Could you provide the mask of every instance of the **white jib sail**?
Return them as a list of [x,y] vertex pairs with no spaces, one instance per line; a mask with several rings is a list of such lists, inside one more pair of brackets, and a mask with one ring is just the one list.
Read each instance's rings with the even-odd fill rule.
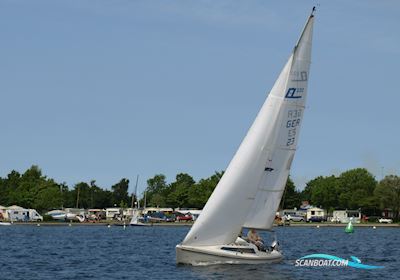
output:
[[134,209],[133,211],[133,215],[131,220],[130,223],[131,224],[138,224],[139,222],[138,217],[139,219],[139,211],[138,209]]
[[270,228],[284,188],[296,146],[306,97],[311,50],[313,15],[311,15],[293,52],[247,134],[200,215],[181,244],[194,246],[228,244],[235,241],[243,226],[262,228]]

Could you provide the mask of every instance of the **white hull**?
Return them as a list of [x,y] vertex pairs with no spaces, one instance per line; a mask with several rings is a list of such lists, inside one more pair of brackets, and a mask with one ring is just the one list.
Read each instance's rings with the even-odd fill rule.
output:
[[70,213],[67,213],[63,214],[51,215],[54,220],[66,221],[67,220],[72,221],[76,221],[83,222],[85,220],[82,216]]
[[52,219],[57,220],[62,220],[62,221],[66,220],[66,214],[58,214],[54,215],[51,215]]
[[142,227],[151,226],[151,224],[146,224],[138,222],[139,223],[131,223],[128,225],[133,226],[137,226]]
[[11,226],[12,224],[8,222],[0,222],[0,226]]
[[275,250],[264,252],[257,249],[255,245],[251,244],[246,245],[206,246],[189,246],[180,244],[176,246],[176,262],[179,264],[202,265],[223,264],[251,264],[274,263],[279,262],[284,258],[280,251]]

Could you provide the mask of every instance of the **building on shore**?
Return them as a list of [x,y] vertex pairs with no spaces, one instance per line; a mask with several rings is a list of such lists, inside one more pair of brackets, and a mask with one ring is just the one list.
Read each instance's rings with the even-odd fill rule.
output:
[[[385,208],[382,210],[381,217],[386,218],[396,218],[396,213],[393,209],[389,208]],[[399,210],[398,216],[400,216],[400,212]]]
[[150,215],[154,213],[161,212],[163,212],[165,214],[172,214],[174,212],[173,208],[166,208],[150,207],[146,207],[148,208],[144,208],[142,212],[144,216],[145,215]]
[[132,217],[135,210],[135,208],[124,208],[122,212],[123,212],[123,217],[127,219],[133,218]]
[[308,209],[307,208],[306,217],[307,222],[318,222],[325,221],[326,219],[326,211],[323,209],[317,207],[313,207]]
[[355,223],[360,223],[361,219],[361,211],[359,210],[335,210],[332,215],[331,222],[342,223],[348,223],[350,220]]
[[115,208],[107,208],[105,209],[106,213],[106,218],[107,220],[111,220],[116,219],[122,215],[122,210],[123,209],[119,208],[113,207]]
[[13,205],[2,210],[2,215],[4,220],[8,220],[13,222],[16,221],[28,222],[33,221],[43,221],[43,217],[34,209],[26,209],[22,207],[15,205]]

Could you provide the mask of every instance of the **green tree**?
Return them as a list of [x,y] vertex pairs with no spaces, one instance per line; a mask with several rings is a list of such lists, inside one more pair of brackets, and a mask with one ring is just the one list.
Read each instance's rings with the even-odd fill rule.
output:
[[180,208],[189,206],[189,202],[188,204],[190,189],[194,186],[195,182],[191,176],[185,173],[181,173],[176,176],[176,181],[172,183],[165,189],[166,197],[166,204],[171,207],[175,208],[180,207]]
[[42,212],[57,208],[62,204],[62,198],[60,186],[51,179],[50,180],[42,181],[37,187],[38,189],[35,197],[33,206],[37,211]]
[[38,186],[46,180],[41,171],[39,167],[34,165],[27,170],[22,175],[19,180],[19,182],[11,196],[12,201],[16,204],[28,208],[33,208],[36,195],[38,191]]
[[343,209],[356,209],[365,207],[369,206],[368,198],[372,196],[377,183],[373,175],[364,168],[355,168],[342,173],[338,179],[338,206]]
[[91,198],[90,185],[85,182],[80,182],[75,185],[73,190],[71,192],[71,200],[75,199],[75,203],[70,207],[85,208],[90,208],[91,204]]
[[119,205],[122,203],[126,204],[127,206],[129,203],[129,197],[128,192],[129,184],[129,180],[125,178],[123,178],[116,184],[115,184],[111,187],[113,194],[113,203],[117,205]]
[[203,188],[201,184],[195,184],[189,189],[188,194],[188,203],[187,207],[190,208],[203,208],[208,198],[208,195],[206,198],[204,186]]
[[307,183],[302,196],[303,200],[308,200],[313,205],[320,206],[327,209],[332,209],[337,207],[338,203],[338,178],[333,175],[332,176],[326,177],[320,176],[312,180]]
[[300,206],[301,202],[300,192],[297,191],[294,184],[294,183],[289,176],[286,184],[285,189],[282,200],[282,208],[285,209],[291,209],[296,207],[297,208]]
[[91,208],[99,208],[101,209],[109,207],[114,204],[113,203],[113,195],[111,191],[102,189],[96,185],[96,181],[92,180],[90,183],[90,202]]
[[146,194],[148,205],[153,206],[158,206],[162,207],[166,206],[165,196],[167,195],[166,189],[167,189],[166,177],[162,174],[158,174],[154,176],[154,177],[147,180],[147,184],[148,186],[146,190]]
[[17,171],[13,170],[7,176],[7,178],[1,178],[0,183],[0,205],[8,205],[15,204],[15,203],[12,198],[13,194],[19,185],[21,176]]
[[374,192],[374,194],[380,204],[381,209],[389,208],[394,212],[394,217],[397,221],[399,219],[400,203],[400,177],[393,175],[389,175],[379,182]]
[[189,190],[188,199],[188,205],[189,207],[198,208],[203,208],[212,193],[222,177],[224,173],[225,172],[215,172],[213,175],[208,178],[204,179],[202,179]]
[[167,206],[165,201],[165,197],[158,193],[153,193],[155,194],[152,194],[150,202],[150,206],[159,207],[165,207]]
[[17,172],[13,171],[5,178],[0,180],[1,204],[8,205],[16,204],[26,208],[34,208],[41,212],[60,206],[62,203],[62,197],[60,191],[60,186],[52,179],[48,179],[46,176],[42,175],[42,172],[38,166],[33,165],[21,175]]

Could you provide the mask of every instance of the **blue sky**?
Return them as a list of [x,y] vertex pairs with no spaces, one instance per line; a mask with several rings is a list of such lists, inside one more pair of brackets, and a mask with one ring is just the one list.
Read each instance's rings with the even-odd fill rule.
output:
[[[0,1],[0,95],[1,99],[0,176],[4,176],[14,169],[22,172],[34,164],[39,165],[45,174],[69,185],[93,179],[102,187],[109,187],[123,177],[133,180],[140,173],[140,190],[145,189],[145,180],[157,173],[164,173],[171,182],[177,173],[187,172],[197,180],[211,175],[216,171],[224,170],[241,142],[292,49],[315,1],[52,1],[4,1]],[[400,173],[400,159],[397,147],[400,134],[398,105],[400,101],[398,86],[400,58],[400,2],[394,1],[318,1],[314,34],[313,52],[307,109],[291,174],[299,189],[314,176],[336,174],[351,168],[366,167],[379,179],[382,174]]]

